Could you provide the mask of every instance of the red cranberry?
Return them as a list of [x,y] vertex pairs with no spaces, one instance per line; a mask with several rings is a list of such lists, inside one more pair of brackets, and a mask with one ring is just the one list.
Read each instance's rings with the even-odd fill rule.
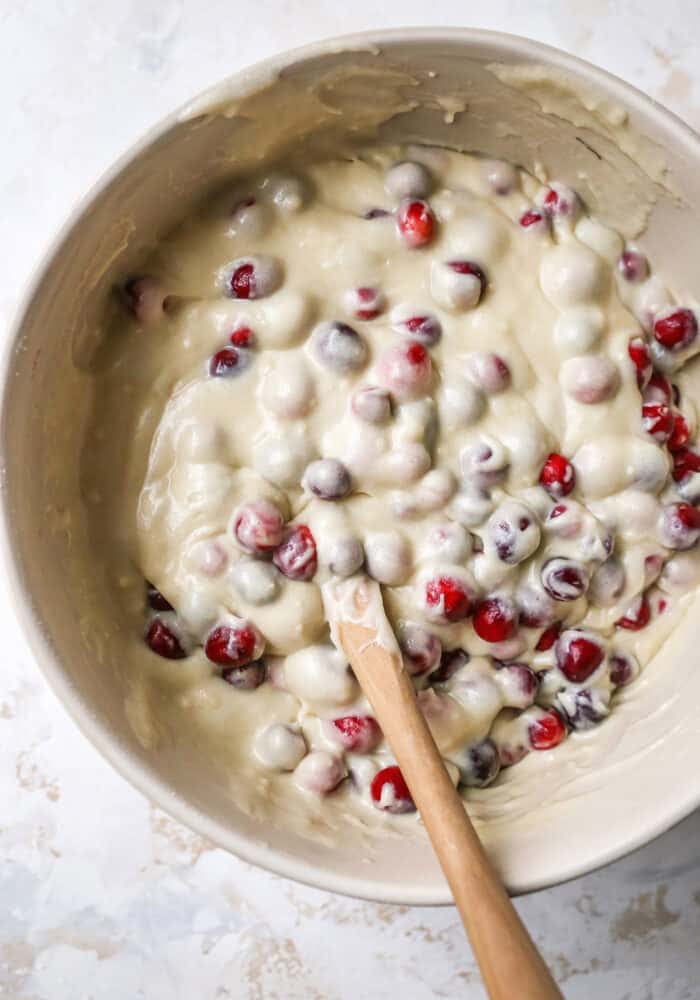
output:
[[541,588],[526,584],[518,589],[516,596],[516,601],[519,611],[521,625],[528,628],[541,628],[551,625],[557,617],[556,605],[548,594]]
[[408,625],[401,631],[400,644],[406,666],[410,675],[421,675],[434,669],[441,662],[442,648],[440,640],[437,636],[418,626]]
[[398,766],[388,766],[377,773],[371,783],[370,790],[374,805],[380,810],[396,814],[414,812],[416,808],[407,785]]
[[232,347],[227,347],[219,351],[210,359],[209,366],[209,374],[213,377],[225,377],[237,374],[245,370],[249,363],[249,356],[247,351]]
[[228,277],[226,290],[231,297],[238,299],[255,299],[265,297],[274,292],[280,283],[281,273],[278,263],[272,258],[262,256],[254,258],[242,258],[234,262]]
[[542,652],[547,651],[553,647],[561,631],[561,623],[556,623],[550,626],[543,631],[535,647],[535,651]]
[[538,211],[537,209],[527,209],[520,217],[519,222],[520,226],[529,231],[540,232],[544,232],[549,228],[547,219],[543,212]]
[[457,578],[450,576],[441,576],[427,582],[425,590],[425,601],[431,617],[438,621],[455,622],[460,621],[468,617],[472,610],[472,598],[463,582]]
[[539,679],[534,671],[524,663],[514,662],[498,667],[497,672],[497,679],[501,682],[505,699],[504,704],[508,707],[524,709],[533,704],[539,685]]
[[297,524],[290,528],[281,544],[274,550],[273,561],[282,574],[292,580],[306,581],[313,577],[317,568],[317,553],[315,539],[309,528],[303,524]]
[[243,667],[259,657],[264,647],[264,642],[259,632],[251,622],[243,620],[235,624],[222,624],[217,626],[209,633],[204,648],[205,654],[210,661],[222,666]]
[[656,340],[667,350],[681,350],[686,347],[696,338],[698,331],[698,324],[695,315],[689,308],[679,308],[667,313],[656,319],[653,328],[653,334]]
[[575,692],[567,691],[560,694],[557,700],[557,707],[572,730],[584,731],[592,728],[602,722],[607,716],[609,712],[609,699],[599,691],[588,689],[584,689]]
[[173,606],[168,601],[152,583],[146,582],[147,601],[148,605],[153,610],[166,612],[173,610]]
[[322,364],[329,368],[342,374],[358,371],[366,364],[369,352],[365,340],[349,325],[335,321],[320,323],[312,332],[312,344],[315,355]]
[[628,346],[628,353],[636,371],[637,383],[640,389],[645,388],[651,378],[653,370],[651,353],[647,344],[641,337],[631,339]]
[[429,391],[432,381],[432,365],[430,356],[425,346],[417,341],[407,340],[388,348],[379,359],[378,372],[381,383],[400,401],[408,401],[424,395]]
[[385,389],[375,386],[364,386],[356,391],[351,398],[351,409],[356,416],[365,422],[377,425],[387,423],[391,417],[391,397]]
[[560,557],[556,557],[547,561],[542,568],[541,575],[542,584],[549,595],[556,601],[572,601],[578,599],[586,590],[588,583],[587,573],[583,565],[572,560]]
[[239,348],[249,348],[253,346],[254,342],[254,334],[250,327],[244,326],[240,326],[232,331],[229,338],[232,345]]
[[665,403],[671,406],[673,395],[673,391],[672,386],[668,379],[659,372],[653,372],[645,389],[643,397],[645,403],[654,402]]
[[257,660],[241,666],[230,666],[225,668],[222,672],[221,676],[223,680],[238,690],[253,690],[260,686],[264,681],[266,677],[266,668],[263,660]]
[[456,273],[462,275],[469,275],[475,277],[478,281],[481,287],[480,294],[478,302],[486,289],[487,279],[485,272],[479,265],[471,261],[463,260],[448,260],[446,266]]
[[497,746],[489,737],[469,747],[465,756],[459,763],[460,781],[465,785],[472,787],[486,787],[496,778],[500,769],[500,761]]
[[671,452],[675,452],[679,451],[687,444],[690,439],[690,428],[686,419],[682,413],[676,412],[673,416],[673,427],[667,445]]
[[636,599],[623,616],[615,623],[618,628],[634,631],[638,631],[644,628],[649,622],[651,615],[651,611],[649,603],[645,595],[641,595]]
[[505,501],[494,513],[488,523],[488,538],[494,548],[499,559],[509,565],[516,565],[528,558],[539,545],[541,533],[532,513],[526,506],[515,501]]
[[345,297],[346,306],[356,319],[363,321],[369,321],[375,319],[383,311],[385,304],[385,297],[379,288],[363,286],[350,290]]
[[672,433],[674,420],[670,407],[664,403],[644,403],[642,410],[642,422],[645,431],[659,443],[665,443]]
[[151,623],[145,637],[145,641],[152,651],[162,657],[169,659],[180,659],[185,658],[187,654],[183,648],[179,639],[166,623],[156,617]]
[[617,687],[625,686],[633,681],[639,675],[639,666],[637,662],[634,658],[627,654],[619,652],[614,652],[609,656],[610,678],[612,684]]
[[411,315],[406,315],[405,308],[398,307],[392,313],[392,328],[398,333],[406,335],[412,339],[428,346],[434,345],[441,338],[442,330],[440,322],[434,315],[427,313]]
[[511,381],[510,369],[504,360],[497,354],[488,352],[474,352],[467,357],[465,367],[468,374],[472,379],[486,394],[491,395],[505,391],[509,388]]
[[694,473],[700,472],[700,454],[687,448],[680,448],[675,451],[673,455],[673,462],[672,476],[675,482],[681,482]]
[[565,185],[560,183],[553,183],[546,191],[541,199],[544,210],[549,216],[572,217],[577,213],[579,206],[579,200],[577,195],[572,189]]
[[464,666],[468,663],[470,658],[468,653],[461,649],[455,649],[448,651],[443,651],[439,667],[430,674],[430,684],[436,684],[445,683]]
[[315,496],[325,500],[334,500],[346,497],[351,490],[351,478],[347,469],[338,459],[328,458],[314,460],[306,468],[302,482],[303,487]]
[[556,498],[568,495],[573,489],[575,485],[575,474],[574,467],[563,455],[556,453],[551,453],[545,461],[540,474],[540,482],[550,495]]
[[575,630],[567,630],[562,633],[555,644],[555,656],[558,667],[565,677],[573,683],[581,684],[585,682],[597,669],[603,661],[605,656],[605,650],[599,641],[592,635]]
[[517,630],[517,612],[511,601],[502,597],[492,597],[484,600],[478,605],[474,613],[473,624],[477,635],[486,642],[493,643],[503,642],[511,638]]
[[685,550],[694,546],[700,537],[700,510],[686,503],[676,503],[664,507],[661,515],[660,530],[660,536],[663,545],[669,548],[679,550]]
[[625,250],[618,261],[618,268],[622,277],[627,281],[632,282],[640,282],[646,279],[649,274],[649,267],[647,258],[642,254],[636,251],[630,250]]
[[347,751],[357,753],[371,753],[377,746],[382,738],[382,730],[373,717],[352,715],[333,719],[332,723],[343,747]]
[[398,212],[397,221],[400,234],[406,244],[411,248],[418,248],[427,245],[433,238],[436,226],[436,220],[428,204],[421,200],[406,200],[401,205]]
[[269,501],[262,499],[250,503],[244,504],[236,513],[233,524],[233,532],[239,545],[247,551],[256,554],[261,554],[271,551],[277,547],[282,540],[284,529],[284,520],[283,516],[277,507]]
[[528,736],[532,749],[540,751],[553,749],[561,743],[565,737],[567,732],[565,724],[557,710],[552,708],[545,711],[531,722],[528,731]]

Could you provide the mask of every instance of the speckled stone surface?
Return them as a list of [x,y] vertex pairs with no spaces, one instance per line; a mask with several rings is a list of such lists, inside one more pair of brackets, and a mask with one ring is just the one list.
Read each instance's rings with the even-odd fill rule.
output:
[[[0,692],[0,996],[21,1000],[222,1000],[226,998],[305,1000],[484,998],[455,910],[395,907],[357,902],[299,886],[261,872],[216,849],[154,808],[112,771],[75,729],[42,681],[11,612],[0,570],[0,633],[3,639]],[[465,24],[520,33],[560,46],[625,77],[700,128],[700,7],[692,0],[619,0],[462,3],[456,0],[325,3],[309,0],[111,0],[63,0],[57,4],[6,0],[0,6],[0,90],[4,123],[0,175],[0,330],[5,330],[32,265],[74,203],[98,176],[146,127],[199,90],[248,62],[315,38],[376,26]],[[700,812],[645,849],[599,873],[517,902],[569,1000],[690,1000],[700,997]]]

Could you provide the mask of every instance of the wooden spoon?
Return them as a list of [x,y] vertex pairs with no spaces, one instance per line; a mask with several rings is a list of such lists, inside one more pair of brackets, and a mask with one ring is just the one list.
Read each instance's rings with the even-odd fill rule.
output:
[[562,1000],[562,996],[488,858],[466,812],[464,802],[455,789],[416,700],[414,689],[403,663],[396,639],[385,615],[379,584],[361,576],[340,582],[333,581],[323,586],[323,599],[335,644],[343,649],[391,747],[425,825],[448,882],[491,1000]]

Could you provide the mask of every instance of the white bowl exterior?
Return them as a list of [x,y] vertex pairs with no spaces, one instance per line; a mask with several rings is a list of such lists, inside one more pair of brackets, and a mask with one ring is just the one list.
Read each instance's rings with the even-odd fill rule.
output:
[[[386,901],[421,904],[449,902],[449,893],[425,837],[374,838],[369,846],[353,832],[331,847],[252,819],[237,808],[233,786],[183,737],[156,750],[144,750],[127,718],[119,656],[121,624],[105,604],[97,554],[93,554],[80,497],[80,457],[92,399],[90,373],[104,329],[104,302],[109,290],[213,183],[302,141],[321,151],[345,139],[359,103],[363,135],[448,145],[514,160],[531,169],[538,160],[555,176],[583,190],[593,212],[618,225],[628,192],[625,169],[656,203],[643,242],[654,261],[674,260],[673,287],[692,290],[692,264],[700,247],[700,141],[684,124],[625,84],[572,58],[529,41],[485,32],[446,29],[387,32],[318,44],[235,76],[163,123],[117,164],[71,219],[33,281],[6,360],[2,428],[5,543],[12,555],[18,608],[45,674],[87,735],[125,776],[167,811],[241,857],[284,875],[336,891]],[[569,741],[553,754],[533,755],[510,773],[500,789],[479,794],[473,808],[485,840],[512,892],[529,891],[576,875],[627,853],[679,820],[700,803],[700,778],[693,764],[700,750],[700,671],[693,651],[700,636],[697,602],[673,635],[663,661],[653,662],[599,732]],[[547,68],[628,111],[632,128],[663,153],[667,172],[648,177],[591,119],[577,125],[546,112],[536,94],[507,87],[487,67],[494,63]],[[448,124],[445,98],[456,94],[469,109]],[[109,640],[97,649],[89,620],[98,620]],[[384,101],[404,110],[384,122],[376,110]],[[603,158],[581,153],[582,134]],[[383,100],[370,101],[380,86],[387,88]],[[319,106],[318,92],[331,95]]]

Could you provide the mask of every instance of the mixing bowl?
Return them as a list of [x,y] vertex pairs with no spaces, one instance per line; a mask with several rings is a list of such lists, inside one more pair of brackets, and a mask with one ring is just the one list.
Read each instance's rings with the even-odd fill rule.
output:
[[[450,895],[419,825],[403,838],[350,825],[336,843],[318,841],[246,815],[237,802],[235,775],[223,776],[186,732],[162,742],[143,740],[121,657],[126,629],[105,588],[104,555],[91,542],[79,471],[85,428],[94,402],[92,370],[105,332],[105,303],[132,264],[198,202],[205,191],[236,174],[306,145],[311,156],[330,153],[349,137],[432,143],[508,159],[578,189],[593,213],[639,242],[677,293],[692,294],[700,242],[700,140],[683,123],[630,86],[572,57],[524,39],[464,29],[377,32],[319,43],[238,73],[162,122],[121,159],[77,208],[35,274],[5,356],[2,422],[4,530],[17,608],[45,676],[87,736],[124,776],[158,805],[214,842],[255,864],[319,887],[378,900],[415,904],[446,903]],[[700,618],[693,600],[688,612],[638,682],[625,691],[608,721],[594,733],[578,735],[552,753],[534,754],[470,801],[483,837],[512,892],[523,892],[556,883],[613,860],[662,832],[700,803],[700,712]]]

